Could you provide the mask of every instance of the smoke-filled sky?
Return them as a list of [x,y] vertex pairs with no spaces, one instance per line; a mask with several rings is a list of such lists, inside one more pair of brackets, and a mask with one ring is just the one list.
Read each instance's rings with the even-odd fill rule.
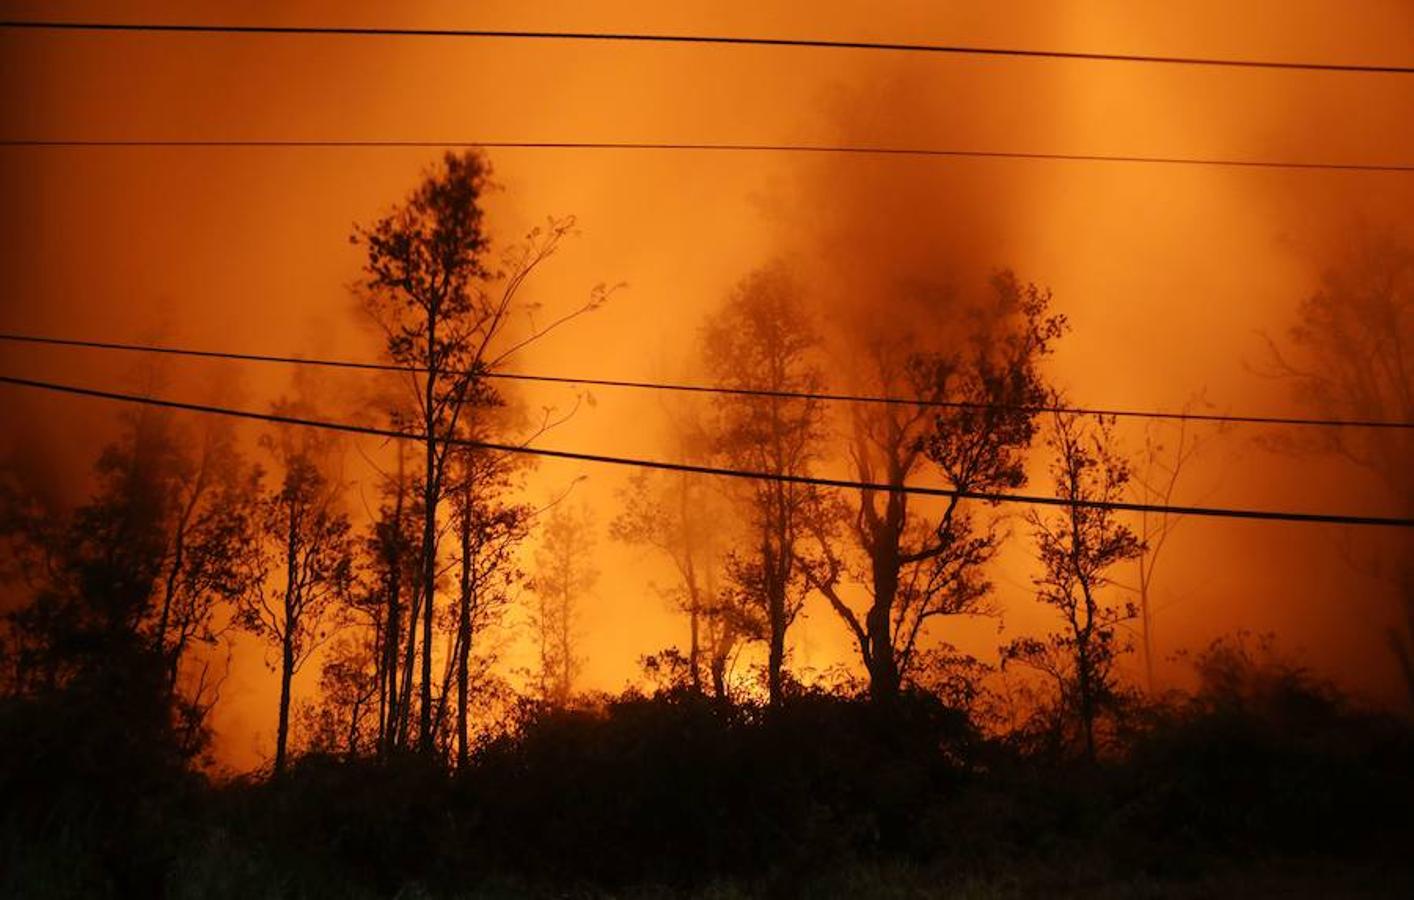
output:
[[[528,287],[548,318],[581,302],[596,283],[625,283],[606,307],[539,342],[515,362],[520,371],[605,378],[701,380],[693,349],[702,320],[750,270],[781,257],[801,274],[827,335],[862,313],[901,331],[923,326],[897,288],[920,281],[974,291],[999,267],[1049,288],[1072,324],[1048,370],[1077,404],[1175,410],[1200,393],[1219,411],[1299,414],[1284,385],[1263,377],[1264,332],[1281,338],[1302,300],[1362,227],[1414,235],[1414,180],[1407,175],[1096,163],[690,152],[499,150],[488,153],[501,189],[487,203],[494,237],[509,243],[546,215],[576,215],[579,231]],[[399,38],[55,33],[0,31],[6,138],[530,140],[844,144],[1103,154],[1406,163],[1414,156],[1414,94],[1409,77],[788,48]],[[348,234],[404,198],[437,151],[410,149],[3,149],[3,330],[85,338],[152,341],[238,351],[376,359],[379,347],[350,293],[361,259]],[[1408,65],[1414,54],[1414,8],[1403,2],[1053,3],[616,3],[346,4],[6,3],[6,17],[694,33],[940,43],[1087,51]],[[1344,562],[1339,528],[1185,520],[1166,549],[1159,577],[1158,647],[1165,655],[1239,628],[1273,632],[1306,662],[1380,698],[1393,698],[1396,674],[1381,637],[1394,607]],[[1178,503],[1397,514],[1373,483],[1331,460],[1273,455],[1252,428],[1213,433],[1178,487]],[[601,580],[584,613],[585,687],[615,689],[636,676],[638,656],[684,640],[684,623],[647,585],[669,571],[645,552],[616,545],[599,534]],[[75,501],[100,443],[117,432],[111,406],[3,389],[4,450],[61,501]],[[540,439],[546,447],[665,457],[664,397],[598,389],[568,423]],[[215,721],[222,760],[240,769],[268,754],[276,688],[255,647],[242,645]],[[223,398],[259,410],[291,386],[285,367],[185,362],[167,367],[166,396]],[[110,354],[1,347],[4,372],[90,384],[131,386],[136,360]],[[607,525],[624,470],[547,462],[530,478],[529,496],[543,502],[569,487]],[[849,657],[844,628],[815,599],[797,629],[794,665],[820,668]],[[1029,594],[1026,543],[1017,542],[995,574],[1008,632],[1045,625]],[[985,656],[998,644],[997,622],[942,625],[940,633]],[[573,406],[571,389],[524,389],[527,408]],[[329,409],[346,412],[359,402],[357,385],[331,379]],[[826,381],[847,388],[846,342],[834,340]],[[1129,450],[1143,446],[1143,425],[1120,424]],[[373,485],[353,455],[349,477]]]

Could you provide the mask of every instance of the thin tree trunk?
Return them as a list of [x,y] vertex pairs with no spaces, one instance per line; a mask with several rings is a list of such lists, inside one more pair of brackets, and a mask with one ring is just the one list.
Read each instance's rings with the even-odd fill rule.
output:
[[274,765],[274,772],[276,776],[283,774],[286,766],[289,720],[290,699],[293,670],[293,646],[288,634],[288,625],[286,636],[282,643],[281,684],[276,741],[276,751]]
[[283,630],[281,636],[281,689],[278,714],[274,771],[276,775],[282,774],[285,768],[289,719],[290,694],[294,665],[294,635],[299,626],[298,567],[298,541],[297,518],[292,502],[287,512],[288,522],[286,557],[286,580],[283,613]]
[[462,769],[467,765],[469,754],[468,725],[469,680],[469,656],[471,648],[471,608],[473,575],[472,571],[473,561],[471,534],[472,530],[472,489],[469,471],[464,477],[461,524],[461,563],[458,620],[457,676],[457,766]]
[[[571,643],[570,632],[570,612],[571,596],[567,586],[561,599],[561,605],[559,626],[560,634],[559,638],[560,648],[560,670],[558,691],[559,697],[559,705],[563,707],[567,706],[571,691],[572,677]],[[566,572],[571,571],[567,566]]]
[[435,402],[438,358],[436,344],[439,305],[435,302],[429,307],[427,337],[428,363],[425,386],[424,427],[425,449],[424,510],[423,544],[422,548],[423,614],[422,642],[423,646],[419,728],[419,750],[429,754],[433,747],[431,694],[432,684],[432,628],[435,609],[436,546],[437,542],[436,526],[438,501],[440,492],[440,475],[437,464],[437,446]]
[[768,540],[763,554],[768,606],[768,702],[771,707],[779,706],[783,698],[783,668],[785,652],[785,586],[777,570],[778,562],[774,557]]
[[390,552],[387,561],[389,572],[386,631],[383,650],[383,671],[381,681],[385,682],[386,703],[385,718],[380,720],[380,750],[385,753],[396,745],[397,725],[400,718],[400,699],[398,681],[398,655],[402,639],[400,632],[401,608],[403,530],[402,529],[406,489],[404,455],[400,444],[397,457],[398,466]]
[[422,605],[422,587],[415,583],[413,596],[410,603],[407,631],[407,639],[404,643],[400,693],[401,695],[397,736],[397,742],[400,747],[408,747],[408,734],[411,727],[411,714],[413,691],[413,676],[416,660],[415,654],[418,642],[417,625]]

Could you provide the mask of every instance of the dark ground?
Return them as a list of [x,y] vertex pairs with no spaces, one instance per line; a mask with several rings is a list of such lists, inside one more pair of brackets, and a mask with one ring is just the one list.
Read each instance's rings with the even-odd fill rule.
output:
[[1251,678],[1130,714],[1101,761],[1087,764],[1043,729],[985,738],[964,715],[927,696],[909,696],[890,707],[823,694],[801,694],[777,710],[721,706],[684,692],[617,698],[592,709],[542,714],[481,750],[464,772],[416,757],[376,760],[307,754],[285,776],[212,784],[173,745],[170,720],[160,708],[115,702],[112,682],[5,701],[0,716],[0,796],[4,797],[0,888],[6,896],[46,897],[878,897],[1413,897],[1414,735],[1405,721],[1358,710],[1333,692],[1289,674],[1280,678]]

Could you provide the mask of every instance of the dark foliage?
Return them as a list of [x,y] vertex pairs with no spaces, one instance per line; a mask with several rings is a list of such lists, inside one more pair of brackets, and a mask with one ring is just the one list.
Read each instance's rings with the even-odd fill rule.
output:
[[1012,743],[982,737],[963,716],[926,695],[904,694],[892,706],[820,693],[794,693],[776,708],[734,707],[681,688],[650,697],[630,693],[592,708],[548,709],[531,717],[514,733],[486,745],[455,773],[417,753],[374,760],[314,754],[296,760],[284,778],[202,786],[173,749],[172,721],[160,704],[142,714],[133,683],[72,683],[64,693],[6,705],[1,726],[8,890],[32,896],[154,896],[164,887],[177,896],[392,896],[414,884],[436,896],[512,884],[510,895],[591,896],[652,884],[684,890],[727,881],[753,894],[797,896],[874,871],[943,873],[956,883],[1026,874],[1026,891],[1075,892],[1087,882],[1192,884],[1260,858],[1379,872],[1407,884],[1414,739],[1406,723],[1361,711],[1307,675],[1219,645],[1199,659],[1202,686],[1196,693],[1135,714],[1121,752],[1096,764],[1028,754]]
[[56,896],[150,896],[158,891],[193,821],[189,817],[200,779],[189,771],[191,744],[186,724],[172,714],[163,658],[144,646],[110,657],[114,664],[105,674],[83,674],[51,692],[0,699],[0,842],[0,896],[26,896],[57,884]]

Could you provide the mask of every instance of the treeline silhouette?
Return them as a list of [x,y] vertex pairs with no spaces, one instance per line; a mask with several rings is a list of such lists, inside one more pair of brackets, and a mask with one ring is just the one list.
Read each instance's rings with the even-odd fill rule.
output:
[[[661,556],[675,580],[655,587],[683,615],[687,643],[642,659],[644,685],[613,697],[577,691],[582,629],[598,574],[595,515],[561,495],[540,506],[526,500],[527,462],[466,441],[529,442],[575,412],[534,416],[489,378],[528,346],[611,299],[606,285],[548,319],[527,318],[524,286],[573,232],[573,219],[552,219],[504,251],[494,248],[481,210],[491,171],[479,154],[447,154],[402,202],[352,237],[366,254],[359,295],[392,363],[406,367],[357,398],[361,412],[416,436],[369,458],[378,492],[362,520],[350,508],[342,440],[317,430],[275,426],[250,449],[231,425],[147,408],[124,417],[122,436],[99,453],[89,499],[70,511],[10,466],[0,484],[6,600],[0,734],[4,891],[23,896],[390,896],[403,892],[518,894],[644,890],[886,895],[899,886],[1035,894],[1109,884],[1198,884],[1261,859],[1317,861],[1316,876],[1409,884],[1412,736],[1407,721],[1367,710],[1245,636],[1219,641],[1192,659],[1199,687],[1186,694],[1139,690],[1119,675],[1134,619],[1151,673],[1147,577],[1136,603],[1114,580],[1119,567],[1153,561],[1172,522],[1138,531],[1110,507],[1139,477],[1103,418],[1035,410],[1065,405],[1043,364],[1068,327],[1048,292],[1002,270],[980,292],[911,281],[885,297],[899,315],[819,322],[800,274],[776,261],[747,276],[701,327],[702,363],[718,384],[761,392],[675,405],[666,425],[677,456],[786,477],[723,486],[691,473],[646,473],[629,480],[604,518],[610,538]],[[1060,505],[1023,517],[1039,565],[1032,598],[1053,612],[1050,633],[1010,637],[995,667],[948,644],[948,620],[1000,612],[991,567],[1015,531],[995,505],[950,498],[928,506],[899,489],[930,477],[966,493],[1019,489],[1039,450]],[[279,684],[270,769],[234,779],[212,779],[209,723],[237,632],[261,642]],[[858,665],[810,679],[791,665],[791,630],[807,603],[819,604],[848,635]],[[1335,279],[1304,311],[1291,351],[1366,357],[1389,346],[1342,327],[1323,343],[1313,316],[1338,316],[1345,296],[1381,303]],[[850,350],[833,368],[864,394],[916,398],[919,403],[858,405],[835,417],[819,400],[827,344]],[[1408,436],[1390,431],[1358,447],[1408,510]],[[1336,380],[1311,386],[1308,368],[1276,355],[1325,412],[1414,419],[1414,411],[1342,403]],[[1386,268],[1390,320],[1407,327],[1409,253],[1383,247],[1359,264]],[[507,674],[502,648],[518,607],[537,651],[531,671]],[[332,399],[307,369],[274,411],[305,416]],[[795,480],[843,457],[869,489],[849,493]],[[1165,485],[1171,490],[1191,449],[1181,433]],[[1409,632],[1395,626],[1389,643],[1407,669]],[[318,691],[300,704],[295,686],[312,677]]]

